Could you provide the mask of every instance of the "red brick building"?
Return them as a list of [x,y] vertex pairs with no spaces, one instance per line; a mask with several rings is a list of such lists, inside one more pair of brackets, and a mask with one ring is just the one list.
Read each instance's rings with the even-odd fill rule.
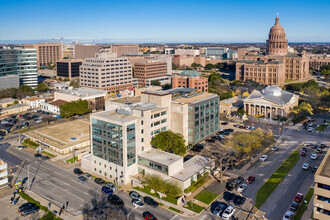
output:
[[145,62],[140,62],[134,63],[134,78],[137,78],[138,80],[138,85],[141,86],[145,86],[146,84],[146,80],[151,78],[155,78],[165,76],[167,75],[167,64],[164,60],[164,62],[159,62],[147,61]]
[[181,73],[177,75],[173,75],[172,78],[172,88],[177,88],[181,87],[190,88],[196,89],[197,91],[204,92],[208,92],[208,78],[203,77],[202,74],[196,71],[188,70],[186,70]]

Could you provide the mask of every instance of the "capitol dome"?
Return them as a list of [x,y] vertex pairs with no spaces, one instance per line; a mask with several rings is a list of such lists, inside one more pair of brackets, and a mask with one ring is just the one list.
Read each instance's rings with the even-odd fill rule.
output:
[[275,85],[269,85],[271,86],[267,86],[263,91],[263,94],[268,95],[277,96],[281,96],[282,92],[282,89]]
[[288,41],[286,38],[285,30],[284,29],[279,23],[279,19],[278,14],[275,19],[275,25],[271,28],[269,33],[269,37],[266,43],[267,44],[266,49],[268,51],[266,51],[268,55],[286,55],[288,52]]

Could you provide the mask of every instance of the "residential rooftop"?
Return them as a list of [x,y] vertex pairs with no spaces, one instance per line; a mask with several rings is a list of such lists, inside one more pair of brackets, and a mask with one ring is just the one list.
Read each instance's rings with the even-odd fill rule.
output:
[[193,103],[206,100],[207,99],[217,97],[217,95],[212,93],[201,93],[198,95],[187,97],[181,97],[174,100],[172,101],[183,103]]
[[163,151],[155,149],[154,150],[153,148],[146,151],[139,153],[138,156],[139,157],[158,163],[162,165],[168,166],[173,163],[181,159],[183,160],[184,159],[180,156]]

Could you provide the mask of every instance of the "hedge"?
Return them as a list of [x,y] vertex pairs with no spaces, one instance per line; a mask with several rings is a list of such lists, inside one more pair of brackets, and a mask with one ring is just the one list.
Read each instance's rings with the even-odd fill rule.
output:
[[189,187],[184,190],[185,193],[193,192],[197,189],[203,185],[210,179],[209,174],[207,171],[204,175],[197,178],[197,181],[193,181]]

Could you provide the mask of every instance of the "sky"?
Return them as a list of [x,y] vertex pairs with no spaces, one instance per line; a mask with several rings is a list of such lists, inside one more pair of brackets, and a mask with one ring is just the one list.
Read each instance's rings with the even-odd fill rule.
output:
[[91,1],[79,0],[0,0],[0,42],[7,40],[29,40],[58,39],[62,37],[79,41],[109,42],[113,43],[120,42],[152,43],[171,42],[204,42],[225,43],[248,42],[265,42],[268,36],[269,30],[275,21],[276,14],[279,13],[280,23],[285,29],[289,42],[330,42],[330,0],[255,0],[251,1],[237,0],[135,0],[97,0]]

